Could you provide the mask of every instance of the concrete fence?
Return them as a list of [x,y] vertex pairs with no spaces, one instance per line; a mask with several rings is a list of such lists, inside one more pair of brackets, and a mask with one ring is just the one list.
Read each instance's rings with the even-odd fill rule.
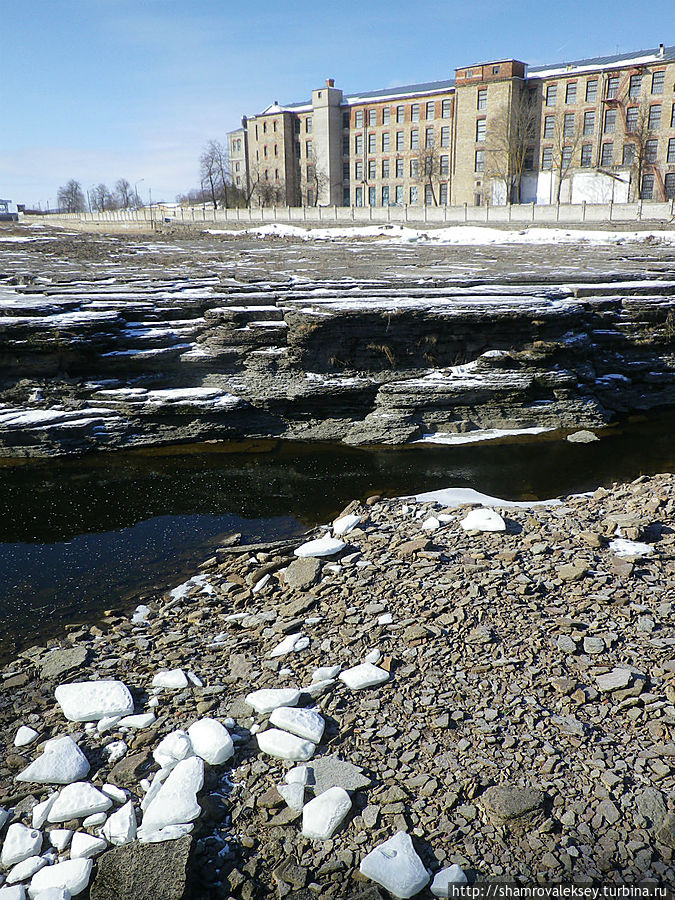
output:
[[288,207],[214,209],[208,206],[184,207],[157,207],[96,213],[47,214],[42,216],[21,216],[24,221],[72,224],[112,225],[134,227],[156,227],[166,225],[206,226],[281,223],[291,224],[360,225],[389,223],[440,226],[447,224],[502,225],[514,224],[573,225],[612,223],[623,224],[646,222],[675,225],[675,199],[668,201],[642,201],[620,204],[569,204],[547,205],[525,204],[505,206],[454,206],[422,207],[416,206],[364,207]]

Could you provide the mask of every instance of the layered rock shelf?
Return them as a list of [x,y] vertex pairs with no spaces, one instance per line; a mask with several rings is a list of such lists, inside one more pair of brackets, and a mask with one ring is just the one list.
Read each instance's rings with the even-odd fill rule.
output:
[[675,266],[670,249],[636,246],[609,260],[606,251],[571,245],[565,267],[552,247],[530,247],[527,259],[489,259],[477,248],[404,247],[341,238],[328,248],[290,239],[164,237],[152,243],[137,239],[60,236],[0,244],[0,452],[7,456],[43,456],[100,449],[250,437],[343,441],[352,444],[396,444],[484,432],[594,428],[626,414],[675,403]]
[[335,520],[294,543],[222,546],[188,581],[153,597],[131,615],[108,613],[98,625],[72,625],[64,637],[24,651],[0,671],[0,897],[79,897],[97,900],[254,900],[258,898],[374,900],[452,896],[454,885],[552,885],[675,887],[675,532],[675,476],[661,475],[552,501],[511,503],[464,490],[351,503]]

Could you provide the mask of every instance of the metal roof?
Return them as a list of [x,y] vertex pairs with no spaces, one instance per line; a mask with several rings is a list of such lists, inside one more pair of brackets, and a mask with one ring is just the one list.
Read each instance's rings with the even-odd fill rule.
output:
[[[600,68],[624,63],[639,62],[668,62],[675,61],[675,46],[664,47],[663,57],[660,53],[660,47],[576,60],[538,66],[528,67],[527,72],[528,77],[553,71],[581,68]],[[414,84],[402,85],[377,90],[354,93],[343,96],[343,104],[348,105],[367,100],[392,98],[450,90],[455,87],[455,78],[451,79]],[[282,109],[290,111],[311,109],[311,100],[281,105]],[[476,63],[473,65],[483,65],[486,63]]]
[[651,48],[617,54],[563,62],[532,67],[528,67],[528,74],[534,74],[548,70],[569,67],[580,67],[595,66],[599,68],[605,66],[647,57],[654,57],[654,61],[662,61],[666,62],[675,60],[675,46],[664,47],[664,55],[660,56],[660,48]]

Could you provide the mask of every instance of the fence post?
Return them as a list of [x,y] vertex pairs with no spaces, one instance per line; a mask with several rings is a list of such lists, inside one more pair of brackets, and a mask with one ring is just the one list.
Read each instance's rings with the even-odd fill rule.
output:
[[638,207],[638,213],[637,217],[638,221],[642,220],[643,205],[643,201],[644,200],[640,199]]
[[556,202],[556,222],[559,222],[560,214],[560,202]]
[[534,222],[535,220],[535,201],[532,201],[531,208],[532,206],[531,213],[531,221]]
[[512,220],[512,204],[509,204],[508,207],[508,218],[509,224]]
[[609,200],[609,219],[610,223],[612,221],[613,207],[613,200]]
[[405,222],[408,223],[409,219],[409,215],[408,204],[405,204],[404,206],[405,218]]
[[306,207],[304,206],[302,207],[303,213],[303,222],[306,221]]
[[465,201],[464,206],[464,223],[466,224],[468,220],[468,205]]
[[338,208],[336,204],[333,208],[334,210],[334,219],[337,223],[338,219]]
[[582,201],[582,221],[585,222],[586,220],[586,200]]

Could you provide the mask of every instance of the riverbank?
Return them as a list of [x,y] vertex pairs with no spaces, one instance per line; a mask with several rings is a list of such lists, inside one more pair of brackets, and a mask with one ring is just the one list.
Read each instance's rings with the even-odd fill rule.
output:
[[487,231],[477,228],[450,229],[448,233],[395,229],[383,233],[291,231],[269,226],[249,233],[158,235],[154,238],[95,236],[28,228],[0,239],[0,456],[15,458],[79,455],[94,450],[113,450],[218,440],[267,439],[342,442],[350,446],[402,445],[421,440],[461,440],[487,432],[553,431],[600,427],[630,414],[675,404],[673,341],[675,315],[672,231],[636,234],[559,231]]
[[[52,786],[13,779],[39,755],[41,741],[69,733],[85,752],[95,786],[113,785],[107,815],[130,801],[141,824],[142,781],[159,768],[151,753],[165,736],[207,716],[225,724],[234,739],[234,757],[207,767],[193,829],[174,843],[128,843],[98,855],[90,898],[216,898],[381,896],[359,869],[366,855],[401,830],[413,837],[412,884],[423,888],[431,875],[456,863],[471,881],[650,883],[675,887],[675,681],[673,609],[675,598],[675,476],[662,475],[562,499],[558,504],[514,506],[492,501],[505,526],[501,531],[466,530],[467,496],[443,495],[350,504],[342,513],[333,556],[298,558],[299,540],[258,547],[223,546],[182,587],[169,591],[133,618],[110,615],[102,626],[73,626],[66,640],[27,650],[3,670],[2,739],[11,748],[19,724],[35,729],[34,741],[5,753],[0,770],[0,805],[14,807],[14,819],[30,825],[36,804],[51,796]],[[119,679],[131,689],[138,720],[93,726],[67,721],[53,694],[59,682]],[[312,752],[305,741],[271,736],[297,759],[286,763],[262,751],[256,733],[269,729],[270,698],[245,699],[260,689],[289,689],[285,702],[318,709],[326,728],[319,736],[317,717],[272,713],[273,724],[297,730],[299,718],[318,740],[306,773],[297,771],[298,760]],[[334,835],[323,841],[303,836],[301,803],[333,785],[348,791],[351,809]],[[173,741],[158,757],[166,769],[192,750]],[[380,683],[357,689],[353,669],[369,660],[365,673]],[[83,831],[82,815],[58,826]],[[83,829],[93,834],[102,826],[99,818]],[[184,672],[154,681],[159,670]],[[304,792],[293,779],[309,776]],[[278,793],[290,768],[296,772]]]

